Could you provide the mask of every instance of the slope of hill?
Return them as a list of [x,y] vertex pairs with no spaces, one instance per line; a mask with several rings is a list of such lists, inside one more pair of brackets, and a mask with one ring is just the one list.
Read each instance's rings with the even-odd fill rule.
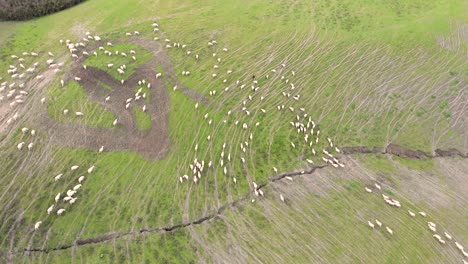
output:
[[[321,262],[410,263],[460,263],[467,259],[455,243],[468,247],[467,168],[467,39],[466,3],[462,1],[403,1],[378,3],[359,1],[158,1],[89,1],[61,12],[23,23],[0,24],[0,28],[13,32],[0,35],[1,81],[0,120],[0,259],[12,263],[68,263],[72,260],[88,263],[248,263]],[[431,232],[427,222],[437,225]]]

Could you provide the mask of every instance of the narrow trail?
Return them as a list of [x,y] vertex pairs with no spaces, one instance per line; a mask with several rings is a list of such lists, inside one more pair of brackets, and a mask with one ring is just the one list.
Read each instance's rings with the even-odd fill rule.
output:
[[[175,230],[199,225],[207,222],[219,220],[222,215],[226,210],[240,206],[245,202],[250,200],[255,195],[253,190],[245,196],[235,201],[226,204],[218,208],[215,212],[192,221],[164,227],[148,228],[144,228],[139,230],[123,232],[112,232],[98,237],[76,240],[72,243],[50,248],[35,248],[31,247],[22,249],[26,254],[35,252],[48,253],[52,251],[66,250],[75,246],[82,246],[90,244],[102,243],[108,241],[128,236],[145,234],[150,233],[164,233],[171,232]],[[443,150],[437,149],[433,155],[422,151],[405,148],[395,144],[389,144],[386,148],[368,147],[361,146],[355,147],[343,147],[342,150],[343,155],[362,154],[384,154],[414,159],[428,159],[454,157],[468,158],[468,155],[462,153],[456,149]],[[316,171],[330,166],[326,165],[314,166],[306,170],[283,173],[274,177],[270,177],[267,182],[258,186],[257,190],[267,187],[271,183],[277,182],[287,177],[295,177],[303,175],[311,175]],[[10,254],[16,254],[20,252],[7,252]]]

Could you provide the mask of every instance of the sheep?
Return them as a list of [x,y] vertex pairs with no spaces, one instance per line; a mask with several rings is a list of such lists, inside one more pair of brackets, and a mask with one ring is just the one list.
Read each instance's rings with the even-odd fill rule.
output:
[[72,204],[74,204],[76,202],[77,198],[73,198],[71,199],[70,199],[69,203]]
[[64,197],[63,201],[66,202],[71,201],[69,200],[74,199],[70,196],[66,196],[68,197]]
[[366,187],[365,186],[365,191],[369,193],[372,193],[372,190],[370,188]]
[[374,225],[371,221],[368,221],[368,224],[373,230],[375,226]]
[[393,230],[392,230],[387,226],[386,228],[387,232],[391,234],[392,236],[393,234]]
[[376,183],[374,184],[377,189],[380,190],[381,190],[381,186],[378,184]]
[[54,199],[56,203],[59,201],[61,194],[62,193],[58,193],[55,197],[55,199]]
[[77,184],[79,185],[75,185],[73,188],[74,191],[76,191],[82,187],[82,184]]
[[444,232],[445,237],[449,240],[452,240],[452,236],[446,232]]
[[21,130],[23,134],[29,131],[30,130],[26,127],[22,128]]
[[47,214],[50,215],[50,214],[53,210],[55,206],[53,203],[47,210]]
[[87,170],[88,174],[90,174],[94,171],[95,167],[94,165],[92,166]]
[[280,200],[283,202],[285,202],[285,199],[281,193],[280,195]]
[[75,115],[79,117],[82,116],[84,116],[84,113],[80,112],[75,112]]
[[85,176],[81,176],[78,178],[78,182],[81,183],[82,183],[85,178]]
[[65,211],[65,209],[60,209],[57,211],[57,215],[62,215]]
[[465,250],[464,249],[464,247],[460,244],[457,242],[455,242],[456,247],[461,251]]
[[68,190],[66,194],[68,195],[66,196],[70,196],[70,197],[74,195],[76,192],[75,190]]
[[437,239],[439,243],[444,244],[445,244],[445,240],[444,240],[438,235],[433,235],[433,237],[435,237]]
[[411,212],[413,211],[408,210],[408,214],[412,217],[416,216],[415,215],[415,213]]
[[114,126],[116,126],[118,121],[118,119],[115,119],[112,124]]
[[78,165],[74,165],[72,166],[71,167],[71,171],[74,171],[78,169],[80,167]]
[[22,142],[17,145],[18,150],[21,150],[25,144],[25,142]]
[[44,104],[46,100],[46,98],[41,98],[41,103]]
[[104,146],[101,146],[99,150],[97,151],[100,153],[102,153],[104,150]]
[[382,225],[382,223],[378,220],[376,219],[375,221],[378,226],[381,227]]
[[28,150],[31,150],[33,148],[34,144],[32,141],[28,146]]
[[39,221],[35,223],[34,228],[35,230],[39,229],[39,228],[42,223],[42,221]]
[[64,174],[58,174],[58,175],[54,177],[54,181],[58,181],[63,175]]
[[428,215],[424,212],[420,211],[419,214],[424,217],[425,217]]

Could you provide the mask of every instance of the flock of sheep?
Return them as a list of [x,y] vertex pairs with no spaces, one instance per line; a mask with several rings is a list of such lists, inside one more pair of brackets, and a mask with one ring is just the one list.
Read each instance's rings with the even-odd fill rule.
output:
[[[16,60],[16,64],[9,66],[7,72],[10,76],[9,81],[2,82],[0,86],[0,101],[7,100],[11,108],[24,103],[29,93],[26,82],[34,78],[43,79],[43,75],[38,74],[42,65],[57,72],[64,66],[64,62],[56,62],[53,53],[48,52],[48,58],[43,65],[35,62],[28,67],[24,65],[26,61],[23,57],[38,57],[40,52],[24,52],[22,57],[12,54],[11,59]],[[321,136],[317,124],[307,112],[305,108],[289,106],[280,103],[273,111],[290,112],[294,117],[289,123],[291,128],[302,138],[301,142],[311,152],[311,157],[306,159],[307,163],[314,164],[312,157],[322,155],[321,160],[336,168],[342,168],[346,166],[333,155],[341,152],[331,139],[327,137],[326,148],[317,149]],[[224,176],[232,176],[232,181],[236,184],[238,180],[228,168],[228,164],[236,160],[240,161],[241,165],[245,164],[249,148],[255,135],[255,128],[261,126],[261,122],[243,122],[235,119],[234,125],[241,127],[248,135],[245,141],[239,143],[241,156],[235,157],[225,141],[220,147],[221,153],[218,160],[199,160],[196,156],[187,167],[188,173],[178,177],[180,183],[191,181],[196,184],[208,170],[219,164]],[[91,35],[88,31],[81,42],[74,43],[69,40],[59,42],[66,46],[72,59],[76,60],[83,56],[107,56],[110,61],[113,56],[129,57],[136,62],[137,54],[133,49],[127,52],[119,51],[112,52],[104,48],[114,46],[110,41],[104,46],[99,46],[102,40],[98,35]],[[250,105],[255,102],[257,106],[263,103],[265,96],[257,96],[257,92],[262,88],[254,77],[250,84],[238,80],[228,85],[228,77],[222,78],[221,83],[225,88],[220,90],[220,93],[227,92],[231,89],[243,90],[246,94],[245,99],[240,102],[238,106],[242,115],[249,117],[251,113]],[[62,215],[66,209],[77,201],[77,194],[85,179],[84,173],[78,173],[80,167],[75,165],[70,168],[69,177],[76,177],[76,185],[63,193],[56,194],[53,204],[46,210],[48,215],[55,211],[57,215]],[[296,71],[290,71],[278,78],[289,91],[280,93],[285,100],[300,101],[301,96],[293,82]],[[147,96],[142,87],[151,88],[151,83],[143,79],[137,82],[139,88],[133,97],[127,98],[123,104],[125,109],[129,109],[132,104]],[[164,39],[165,47],[169,49],[179,49],[196,60],[200,60],[200,54],[193,54],[187,45]],[[434,238],[441,244],[446,244],[446,240],[453,241],[452,235],[444,231],[444,238],[437,233],[436,224],[428,221],[428,227],[433,233]],[[211,77],[215,79],[219,77],[221,58],[217,53],[213,51],[212,56],[215,60]],[[118,66],[109,61],[106,65],[108,70],[116,69],[119,75],[124,75],[128,67],[124,64]],[[282,63],[263,77],[268,80],[271,75],[287,72],[286,64]],[[382,193],[383,200],[390,206],[398,208],[402,207],[400,202]],[[26,145],[29,151],[33,149],[34,142],[23,142],[17,143],[17,148],[21,151]],[[256,183],[252,181],[253,193],[257,196],[264,196],[264,192]],[[372,221],[366,223],[373,229],[383,226],[382,222],[376,219]],[[25,126],[20,132],[34,136],[36,131]],[[375,184],[375,190],[365,186],[365,192],[372,193],[381,190],[381,185]],[[466,258],[468,255],[462,245],[454,241],[455,245]],[[95,51],[86,51],[89,42],[99,45]],[[208,113],[203,115],[209,126],[213,125],[213,120]],[[16,111],[7,122],[7,125],[19,119]],[[53,177],[53,181],[59,181],[68,172],[63,172]],[[219,44],[215,39],[207,42],[208,48],[214,47]],[[159,24],[153,22],[152,27],[154,33],[160,33]],[[124,33],[128,37],[141,35],[138,31]],[[270,110],[266,108],[260,108],[261,115],[268,115]],[[237,114],[234,109],[226,112],[226,118]],[[218,90],[214,89],[208,92],[210,97],[217,96]],[[212,141],[216,135],[214,132],[206,137],[206,141]],[[94,164],[85,171],[90,175],[95,169]],[[37,221],[34,226],[35,231],[40,228],[42,221]],[[184,76],[188,76],[192,73],[186,69],[180,73]],[[393,236],[394,232],[389,226],[385,226],[386,231]],[[199,151],[199,143],[196,143],[194,148],[195,156]],[[75,110],[75,116],[85,116],[83,112]],[[298,143],[290,142],[291,148],[297,148]],[[234,71],[226,68],[226,75],[231,75]],[[200,111],[198,101],[194,106],[196,111]],[[69,109],[63,109],[63,115],[69,114]],[[285,197],[280,193],[280,200],[285,203]],[[73,80],[80,82],[82,78],[75,76]],[[413,218],[416,214],[408,210],[408,214]],[[146,111],[146,104],[142,104],[141,111]],[[426,217],[426,213],[419,211],[419,216]],[[117,126],[119,120],[115,119],[112,125]],[[272,167],[273,172],[278,174],[278,168]],[[40,103],[45,104],[47,98],[42,98]],[[60,82],[62,87],[66,84],[63,78]],[[156,78],[162,77],[162,73],[156,73]],[[103,101],[107,102],[112,99],[107,96]],[[222,52],[229,52],[228,48],[224,47]],[[99,152],[104,151],[104,146],[100,146]],[[120,79],[122,85],[126,79]],[[177,91],[177,84],[172,89]],[[85,70],[88,66],[82,65]],[[285,179],[292,180],[291,176]],[[2,94],[7,90],[7,95]],[[153,39],[158,41],[159,37]]]
[[[453,241],[455,246],[461,253],[465,258],[468,258],[468,253],[465,251],[463,246],[458,242],[453,240],[452,235],[445,231],[443,233],[443,236],[439,234],[437,232],[437,226],[434,222],[428,221],[427,224],[429,230],[433,233],[433,237],[441,244],[446,244],[446,240],[442,237],[444,236],[448,241]],[[401,208],[402,206],[400,202],[390,197],[383,193],[381,193],[383,199],[385,203],[393,207],[397,208]],[[365,187],[365,191],[370,194],[381,191],[382,187],[377,183],[374,184],[375,189],[371,189],[371,187]],[[373,229],[376,227],[382,227],[382,222],[375,218],[375,222],[370,220],[366,223]],[[413,218],[416,217],[417,214],[411,211],[412,210],[407,210],[409,216]],[[421,217],[425,218],[427,217],[427,213],[423,211],[419,211],[418,213]],[[386,226],[386,231],[391,235],[393,235],[393,231],[390,227]],[[463,259],[464,263],[467,262]]]

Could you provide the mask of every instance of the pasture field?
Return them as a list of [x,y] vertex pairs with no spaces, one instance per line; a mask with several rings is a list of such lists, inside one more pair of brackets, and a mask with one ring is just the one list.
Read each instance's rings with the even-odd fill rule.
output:
[[[90,0],[71,8],[48,16],[24,22],[0,22],[0,82],[6,82],[0,97],[0,262],[19,263],[283,263],[461,263],[468,260],[455,246],[456,241],[468,248],[467,122],[468,26],[466,1],[291,1],[181,1]],[[21,72],[38,62],[24,80],[7,73],[11,65]],[[446,244],[438,243],[426,222],[433,221]],[[63,201],[65,194],[79,183],[73,204]],[[28,91],[23,103],[9,105],[19,90]],[[401,208],[384,203],[383,194],[401,202]],[[66,40],[87,45],[74,45],[76,58],[72,58]],[[387,150],[390,143],[401,146],[396,154]],[[379,219],[384,225],[371,228],[367,222]],[[66,209],[62,215],[56,215],[59,208]],[[443,231],[453,235],[451,240],[445,237]]]

